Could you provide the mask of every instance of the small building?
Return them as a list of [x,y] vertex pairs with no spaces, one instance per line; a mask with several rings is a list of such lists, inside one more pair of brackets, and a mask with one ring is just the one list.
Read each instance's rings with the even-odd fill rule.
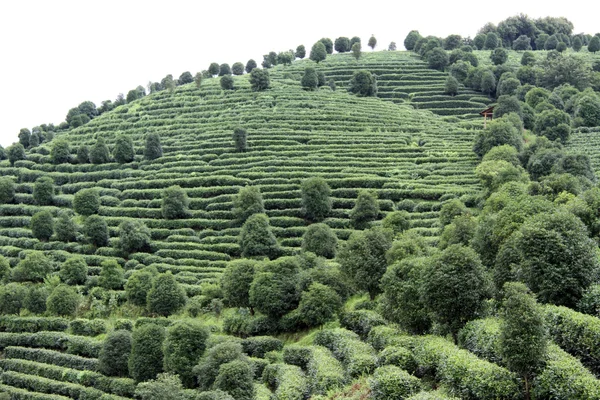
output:
[[492,106],[481,112],[480,111],[480,115],[484,117],[484,128],[486,128],[488,118],[489,116],[489,120],[493,120],[493,112],[495,107],[493,106]]

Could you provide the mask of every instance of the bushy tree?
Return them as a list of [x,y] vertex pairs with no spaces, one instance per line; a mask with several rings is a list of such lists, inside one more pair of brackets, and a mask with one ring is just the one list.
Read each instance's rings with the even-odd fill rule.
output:
[[41,241],[48,241],[54,232],[54,222],[52,214],[49,211],[45,210],[35,213],[31,219],[31,227],[32,233],[34,237]]
[[98,359],[98,370],[103,374],[109,376],[128,377],[128,362],[132,348],[132,337],[131,332],[124,330],[116,330],[110,332],[102,344]]
[[120,224],[118,229],[119,237],[119,248],[126,254],[141,251],[145,251],[149,249],[151,241],[151,233],[149,228],[142,221],[136,220],[125,220]]
[[12,166],[14,165],[16,161],[23,160],[26,158],[25,150],[24,146],[20,143],[17,143],[7,147],[6,152],[8,158],[11,165]]
[[437,322],[447,327],[456,342],[458,332],[466,322],[477,317],[482,309],[484,301],[488,295],[488,280],[485,271],[477,254],[471,248],[460,245],[452,245],[440,253],[431,257],[424,272],[423,287],[423,301]]
[[19,133],[18,136],[19,142],[24,148],[28,148],[30,145],[30,141],[31,133],[29,129],[27,128],[22,128]]
[[172,219],[185,218],[189,216],[188,206],[189,208],[189,200],[185,191],[179,185],[174,185],[163,190],[162,195],[161,210],[162,214],[165,219]]
[[460,47],[463,41],[461,36],[456,34],[452,34],[445,38],[443,42],[443,48],[446,50],[452,50],[456,49]]
[[0,286],[0,314],[5,315],[15,314],[18,315],[24,306],[24,301],[27,294],[27,290],[23,285],[15,283],[11,283],[4,285]]
[[202,73],[198,71],[194,77],[194,82],[197,89],[200,89],[202,84],[202,81],[204,77]]
[[578,100],[575,110],[575,116],[580,125],[589,127],[600,126],[600,100],[597,96],[585,95]]
[[164,316],[168,316],[177,312],[185,305],[187,298],[185,291],[176,280],[170,271],[169,272],[160,274],[154,279],[152,287],[148,293],[147,298],[148,311],[153,314]]
[[600,51],[600,36],[595,35],[590,41],[587,47],[587,50],[592,53],[596,53],[596,52]]
[[110,156],[108,148],[103,137],[99,137],[94,145],[91,149],[89,154],[90,160],[93,164],[101,164],[106,163],[110,161]]
[[473,40],[474,46],[475,46],[477,50],[482,50],[484,49],[487,36],[488,35],[484,34],[480,33],[475,36]]
[[354,208],[350,211],[350,219],[353,225],[357,229],[363,229],[369,226],[370,222],[374,221],[379,216],[379,207],[375,193],[365,190],[359,192]]
[[310,286],[307,291],[302,293],[300,302],[298,307],[298,311],[303,321],[307,326],[312,327],[320,326],[329,321],[335,318],[341,309],[342,305],[342,298],[331,288],[318,282],[314,282]]
[[447,52],[439,47],[437,47],[432,50],[426,54],[426,56],[429,68],[435,69],[443,71],[448,64],[449,60]]
[[[215,400],[220,400],[222,399],[215,397],[214,399],[205,392],[196,397],[192,394],[185,394],[184,389],[178,376],[168,373],[160,373],[155,380],[144,381],[138,384],[135,390],[135,397],[144,400],[177,400],[188,399]],[[234,400],[232,398],[223,398],[222,400]]]
[[369,40],[368,42],[368,46],[371,47],[371,48],[373,51],[377,44],[377,39],[372,35]]
[[307,229],[302,238],[302,250],[314,253],[318,256],[329,258],[334,258],[336,253],[338,239],[335,233],[328,225],[321,223],[311,224]]
[[491,71],[487,70],[482,73],[481,77],[480,88],[483,93],[491,97],[494,93],[496,89],[496,79],[494,75]]
[[35,182],[33,190],[33,197],[37,205],[50,205],[53,203],[54,191],[54,183],[53,179],[47,176],[39,177]]
[[521,35],[514,41],[512,46],[514,50],[521,51],[532,50],[531,42],[531,38],[525,35]]
[[248,362],[240,360],[234,360],[227,363],[221,364],[214,382],[213,388],[227,393],[237,400],[253,400],[255,393],[254,382],[253,384],[254,373],[253,369]]
[[97,215],[91,215],[85,219],[83,229],[85,235],[88,241],[93,245],[97,247],[102,247],[107,245],[109,237],[108,232],[107,224],[103,218]]
[[388,51],[396,51],[397,49],[397,47],[396,42],[392,41],[388,46]]
[[113,152],[113,156],[116,161],[121,164],[126,163],[132,162],[134,160],[135,154],[131,137],[121,134],[116,137],[115,143],[115,147]]
[[233,78],[229,75],[225,75],[220,78],[220,85],[223,90],[233,90],[234,88],[234,83]]
[[165,329],[158,325],[151,323],[138,327],[133,331],[131,345],[131,354],[128,361],[128,367],[130,376],[137,382],[145,381],[156,378],[157,375],[163,371],[163,343],[165,336]]
[[298,45],[295,52],[295,57],[300,59],[304,59],[306,55],[306,50],[304,45]]
[[252,214],[246,221],[242,227],[239,238],[239,242],[241,249],[241,253],[242,257],[265,257],[273,258],[277,256],[279,252],[279,246],[275,237],[270,228],[268,216],[265,214]]
[[331,39],[327,38],[323,38],[319,40],[324,46],[327,54],[331,54],[333,53],[334,45],[333,41]]
[[256,68],[251,71],[250,76],[250,83],[253,91],[262,91],[270,88],[270,79],[268,71],[261,69]]
[[402,210],[388,213],[382,221],[383,228],[387,229],[393,232],[394,235],[397,235],[409,229],[411,224],[410,219],[409,212]]
[[99,210],[100,206],[100,197],[98,189],[94,188],[90,188],[86,189],[82,189],[76,193],[73,199],[73,208],[75,212],[81,215],[85,216],[89,216],[93,214],[97,214]]
[[318,84],[318,78],[316,70],[312,67],[306,67],[301,82],[302,88],[308,90],[314,90],[317,88]]
[[254,274],[258,266],[257,261],[240,259],[228,263],[221,276],[220,283],[223,293],[223,297],[226,304],[231,307],[242,307],[246,308],[251,306],[249,299],[249,293],[251,284],[254,278]]
[[313,221],[320,221],[327,217],[331,210],[331,198],[330,200],[331,189],[325,180],[321,177],[313,177],[303,181],[301,185],[302,207],[303,212],[306,218]]
[[232,74],[231,67],[226,63],[219,65],[219,70],[218,75],[222,77],[223,76],[230,75]]
[[122,288],[124,281],[124,273],[123,268],[119,265],[117,261],[113,259],[107,259],[101,263],[101,270],[99,278],[99,285],[104,288],[108,290],[118,290]]
[[296,308],[299,302],[300,298],[298,290],[298,280],[299,264],[297,259],[293,257],[284,257],[267,263],[255,273],[249,292],[250,298],[250,304],[255,307],[258,311],[272,318],[278,318]]
[[10,277],[10,264],[7,258],[2,255],[0,255],[0,281],[4,281],[6,278]]
[[206,341],[209,335],[208,329],[196,322],[190,321],[179,321],[172,325],[167,329],[166,336],[163,347],[164,351],[164,371],[179,375],[184,385],[189,388],[193,387],[194,381],[192,370],[206,349]]
[[500,118],[489,123],[486,129],[479,132],[475,139],[475,144],[473,149],[476,154],[482,157],[494,147],[508,144],[514,147],[519,151],[521,151],[523,147],[523,139],[521,134],[515,126],[505,118]]
[[246,151],[248,147],[247,140],[247,130],[241,127],[236,127],[234,130],[233,134],[233,138],[235,145],[236,151],[239,152],[244,152]]
[[214,76],[219,74],[219,70],[220,68],[218,63],[211,63],[208,68],[208,71],[211,76]]
[[73,214],[71,210],[61,210],[55,223],[55,229],[56,239],[63,242],[68,242],[75,241],[77,237],[78,227],[72,218]]
[[61,281],[69,285],[79,285],[84,284],[87,278],[88,266],[83,257],[78,255],[74,255],[62,263],[59,274]]
[[46,311],[46,305],[47,299],[49,295],[49,289],[44,285],[31,285],[28,289],[24,299],[23,300],[23,307],[27,309],[30,313],[39,314],[44,314]]
[[571,129],[570,125],[571,121],[570,116],[566,113],[562,111],[554,109],[555,110],[547,110],[543,111],[538,115],[536,117],[533,132],[546,137],[552,141],[559,140],[565,144],[569,137]]
[[245,70],[247,73],[251,73],[253,70],[257,68],[257,64],[255,60],[251,59],[246,63]]
[[10,203],[14,200],[15,190],[15,183],[13,179],[9,177],[0,177],[0,204],[5,204]]
[[151,290],[154,278],[154,274],[146,268],[141,270],[138,270],[129,276],[125,285],[125,291],[127,299],[131,304],[141,307],[146,307],[147,303],[147,296],[149,291]]
[[355,43],[354,43],[351,48],[352,53],[354,58],[358,61],[360,58],[362,54],[360,41]]
[[491,53],[490,57],[491,61],[496,65],[500,65],[505,63],[508,59],[508,52],[503,48],[497,48]]
[[493,32],[489,32],[486,37],[484,45],[485,50],[492,50],[496,49],[499,45],[498,36]]
[[234,75],[243,75],[244,71],[244,66],[241,62],[237,62],[232,65],[231,70]]
[[242,187],[233,201],[233,211],[236,218],[242,222],[244,222],[252,215],[257,214],[261,214],[265,212],[263,198],[259,188],[254,186],[246,186]]
[[408,33],[403,43],[406,50],[410,51],[414,50],[416,44],[419,39],[421,39],[421,36],[418,31],[414,30],[413,30]]
[[386,252],[391,248],[391,232],[378,227],[360,232],[354,232],[347,241],[340,249],[337,257],[342,271],[356,286],[356,287],[369,293],[372,300],[377,294],[381,292],[379,281],[387,269]]
[[53,142],[53,145],[50,154],[53,163],[56,164],[68,163],[70,160],[70,149],[68,141],[64,139],[58,139]]
[[523,283],[511,282],[504,285],[504,297],[498,344],[498,349],[503,361],[509,369],[519,374],[523,379],[525,386],[525,398],[529,400],[532,378],[542,367],[545,361],[548,343],[548,335],[542,310],[529,290]]
[[52,272],[53,268],[52,262],[40,251],[30,251],[17,265],[12,271],[12,280],[20,282],[25,281],[42,282],[45,277]]
[[147,160],[153,160],[163,156],[163,152],[160,140],[160,136],[156,133],[149,133],[146,137],[145,141],[144,156]]
[[351,47],[349,38],[345,37],[337,37],[334,43],[334,47],[336,51],[340,53],[344,53],[350,51]]
[[376,96],[377,92],[377,88],[376,81],[375,77],[369,71],[365,70],[360,70],[355,72],[354,72],[353,76],[350,81],[348,89],[350,92],[355,94],[359,96]]
[[521,103],[515,96],[505,95],[501,95],[498,99],[497,105],[494,109],[494,118],[499,118],[510,113],[516,113],[521,119],[523,116],[523,111],[522,113]]
[[564,55],[560,53],[550,52],[547,56],[541,63],[541,72],[539,76],[539,85],[551,90],[565,84],[569,84],[579,90],[583,90],[590,86],[592,78],[592,70],[590,64],[583,62],[577,56]]
[[459,83],[457,79],[453,76],[452,77],[451,75],[446,78],[444,93],[448,95],[453,96],[457,95],[459,91]]
[[77,153],[76,157],[77,159],[77,163],[82,164],[86,164],[90,162],[90,154],[88,146],[81,144],[77,149]]
[[309,57],[311,60],[317,63],[326,59],[327,53],[325,46],[321,41],[317,41],[312,47]]
[[80,303],[80,297],[73,287],[62,284],[57,286],[47,298],[46,306],[47,310],[51,315],[64,316],[74,316]]

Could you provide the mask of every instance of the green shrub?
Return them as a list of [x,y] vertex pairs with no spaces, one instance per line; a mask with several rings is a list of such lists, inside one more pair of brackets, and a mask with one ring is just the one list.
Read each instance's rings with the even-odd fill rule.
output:
[[276,374],[276,386],[275,395],[277,399],[298,400],[302,400],[308,395],[309,387],[308,382],[304,373],[299,367],[283,364],[278,366]]
[[73,214],[71,210],[61,210],[55,223],[55,232],[57,240],[68,243],[77,240],[78,227],[75,223],[72,217]]
[[265,212],[263,198],[259,188],[252,186],[245,186],[240,189],[238,193],[234,198],[233,203],[233,212],[237,219],[244,223],[252,214],[261,214]]
[[103,374],[109,376],[128,376],[128,362],[132,348],[132,337],[131,332],[124,330],[116,330],[109,333],[103,343],[98,360],[98,370]]
[[97,214],[100,206],[100,197],[98,189],[94,188],[80,190],[76,193],[73,199],[73,208],[75,212],[81,215],[86,216]]
[[283,349],[283,361],[287,364],[298,366],[304,370],[306,369],[310,360],[312,356],[313,347],[291,344],[293,345],[286,345]]
[[304,323],[310,327],[319,326],[335,318],[342,306],[342,299],[333,289],[320,283],[316,282],[311,284],[307,291],[302,293],[298,309]]
[[165,336],[165,329],[158,325],[150,323],[134,329],[131,339],[131,354],[128,361],[128,367],[130,376],[137,382],[145,381],[156,378],[157,375],[163,371],[163,343]]
[[320,221],[327,217],[331,211],[332,204],[330,196],[331,190],[326,181],[321,177],[313,177],[303,181],[301,185],[302,205],[302,210],[306,218],[312,221]]
[[189,207],[189,200],[185,191],[179,185],[174,185],[163,190],[162,195],[161,211],[164,218],[167,219],[172,219],[185,218],[189,216],[188,205]]
[[57,286],[47,298],[46,307],[49,313],[58,316],[73,316],[76,312],[80,302],[80,296],[75,290],[75,289],[69,286],[61,284],[62,285]]
[[317,333],[314,338],[314,344],[325,347],[330,350],[333,354],[345,367],[349,376],[353,378],[370,373],[375,369],[377,358],[374,349],[366,343],[362,342],[356,334],[350,331],[343,329],[333,329],[329,330],[322,330]]
[[124,272],[122,268],[115,259],[109,259],[102,262],[99,283],[100,286],[108,290],[117,290],[123,288],[124,278]]
[[109,237],[108,232],[107,224],[103,218],[97,215],[91,215],[85,219],[84,224],[83,230],[86,237],[91,244],[97,247],[102,247],[107,245]]
[[147,295],[147,301],[148,311],[153,314],[157,314],[163,316],[167,316],[175,313],[185,306],[187,298],[184,290],[179,284],[171,272],[169,272],[158,275],[154,280],[151,288]]
[[141,221],[135,220],[126,220],[121,223],[118,228],[119,236],[119,248],[126,254],[141,251],[148,250],[150,243],[151,230]]
[[371,329],[377,326],[386,325],[386,320],[376,312],[369,310],[355,310],[351,311],[347,311],[342,313],[340,317],[340,325],[344,328],[354,332],[360,336],[363,340],[366,339]]
[[358,70],[360,71],[355,71],[349,83],[348,87],[348,91],[362,97],[377,96],[377,84],[376,79],[370,71],[364,70]]
[[220,366],[229,362],[236,360],[244,360],[245,358],[243,354],[241,344],[232,341],[228,341],[215,345],[209,349],[196,367],[194,367],[193,372],[197,377],[200,390],[209,390],[212,386],[218,374]]
[[53,163],[56,164],[69,163],[71,154],[70,153],[69,142],[64,139],[56,139],[53,143],[50,153],[51,158]]
[[[168,373],[161,373],[156,376],[156,379],[140,383],[135,390],[135,397],[143,400],[181,400],[188,399],[183,388],[178,376]],[[199,398],[194,393],[192,398],[191,392],[189,399],[197,400]]]
[[0,204],[5,204],[13,202],[15,191],[15,183],[13,179],[9,177],[0,177]]
[[271,230],[269,223],[269,219],[266,214],[254,214],[247,219],[241,230],[239,238],[239,244],[241,248],[241,253],[242,257],[257,257],[265,256],[271,258],[275,258],[279,252],[279,246],[276,239]]
[[218,373],[213,386],[214,389],[221,390],[228,393],[237,400],[253,400],[254,398],[253,372],[249,363],[241,360],[235,360],[230,362],[220,365]]
[[368,227],[370,222],[376,220],[379,214],[379,206],[377,202],[375,193],[370,191],[362,190],[359,193],[354,207],[350,213],[350,219],[353,225],[357,229],[364,229]]
[[420,391],[421,385],[419,379],[411,375],[399,367],[392,365],[388,365],[377,368],[370,380],[371,394],[372,398],[376,400],[401,400]]
[[104,320],[100,319],[94,319],[90,320],[86,319],[75,319],[69,323],[69,328],[72,334],[76,335],[89,336],[95,336],[106,333],[106,324]]
[[52,272],[53,268],[52,262],[40,251],[32,251],[27,254],[25,258],[18,263],[16,267],[12,271],[12,280],[17,281],[23,281],[42,282],[46,276]]
[[27,294],[27,290],[23,285],[15,283],[10,283],[6,285],[0,286],[0,314],[19,314],[21,309],[24,305],[24,301]]
[[224,300],[229,307],[250,307],[249,294],[250,288],[257,266],[257,262],[250,260],[236,260],[228,263],[221,277],[220,282],[223,293]]
[[296,308],[300,299],[300,295],[297,289],[299,265],[297,259],[290,257],[285,257],[265,264],[260,270],[256,272],[250,288],[250,304],[255,307],[258,311],[272,318],[277,318]]
[[156,133],[150,133],[145,137],[144,157],[148,160],[153,160],[158,158],[162,156],[163,152],[160,140],[160,136]]
[[87,278],[88,266],[83,257],[78,255],[76,255],[67,259],[61,266],[59,274],[61,281],[69,285],[79,285],[84,284]]
[[283,348],[283,342],[279,339],[269,336],[256,336],[250,338],[244,339],[242,342],[243,351],[251,357],[264,358],[266,353],[272,351],[281,351]]
[[397,345],[393,345],[385,348],[379,355],[378,365],[382,366],[385,365],[393,365],[398,367],[410,373],[414,373],[417,368],[412,352],[405,347]]
[[48,177],[39,177],[35,182],[33,192],[33,197],[36,203],[40,205],[52,205],[54,196],[54,182],[52,178]]
[[263,69],[254,68],[250,73],[250,81],[251,87],[253,91],[263,91],[270,88],[270,79],[268,71]]
[[4,281],[5,279],[10,277],[10,274],[11,270],[9,261],[2,255],[0,255],[0,281]]
[[16,143],[6,148],[6,153],[8,158],[11,165],[12,166],[14,166],[15,162],[20,160],[24,160],[26,157],[25,150],[24,146],[20,143]]
[[233,90],[234,88],[234,82],[233,78],[229,75],[225,75],[220,78],[220,85],[223,90]]
[[54,232],[54,222],[52,214],[46,210],[45,211],[41,211],[33,215],[31,219],[31,227],[32,233],[34,237],[41,241],[48,241]]
[[133,147],[133,143],[131,137],[120,134],[115,138],[115,146],[113,152],[113,156],[116,162],[120,163],[120,164],[132,162],[135,156],[135,151]]
[[206,341],[209,335],[208,330],[203,326],[195,322],[180,321],[167,328],[166,338],[164,344],[164,367],[165,371],[179,375],[184,386],[193,388],[194,380],[192,369],[205,351],[206,347]]
[[305,251],[314,253],[318,256],[328,258],[334,258],[337,250],[337,237],[333,230],[328,225],[321,223],[311,224],[307,229],[302,238],[302,249]]
[[136,271],[128,278],[125,287],[126,296],[128,301],[132,304],[142,307],[146,307],[148,292],[151,290],[155,274],[145,269]]

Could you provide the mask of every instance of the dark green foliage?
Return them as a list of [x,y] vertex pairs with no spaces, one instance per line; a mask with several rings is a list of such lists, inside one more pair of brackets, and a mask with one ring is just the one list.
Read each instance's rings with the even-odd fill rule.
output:
[[30,251],[17,265],[12,271],[12,280],[17,281],[23,281],[42,282],[46,276],[52,272],[53,266],[50,260],[40,251]]
[[577,36],[573,39],[572,46],[574,50],[574,51],[578,52],[582,49],[583,45],[583,43],[581,37]]
[[351,50],[354,58],[358,61],[360,58],[362,53],[361,50],[361,43],[359,42],[357,42],[353,44]]
[[58,139],[53,142],[53,145],[50,154],[53,163],[56,164],[68,163],[70,160],[70,150],[68,141],[64,139]]
[[474,234],[477,224],[476,220],[469,215],[462,215],[454,218],[452,222],[444,227],[438,246],[439,249],[444,249],[453,244],[461,244],[468,246]]
[[28,288],[27,293],[23,301],[23,307],[33,314],[44,314],[46,311],[46,304],[49,293],[47,288],[42,285],[33,285]]
[[89,189],[82,189],[76,193],[73,199],[73,208],[75,212],[81,215],[86,216],[97,214],[100,207],[100,200],[99,191],[95,188],[91,188]]
[[510,121],[505,118],[500,118],[489,123],[486,129],[479,132],[476,137],[473,150],[478,156],[482,157],[495,146],[510,145],[514,147],[520,152],[523,147],[523,139],[521,134]]
[[452,50],[456,49],[460,47],[462,43],[462,38],[460,35],[452,34],[445,38],[443,42],[443,48],[446,50]]
[[562,53],[567,50],[567,45],[563,42],[559,42],[557,46],[556,45],[556,50],[561,53]]
[[[194,77],[194,81],[196,88],[200,89],[202,84],[202,79],[203,81],[204,77],[203,73],[199,72],[198,71]],[[162,153],[162,148],[161,151]]]
[[589,127],[600,126],[600,99],[596,96],[587,95],[582,97],[577,101],[577,105],[575,111],[575,116],[579,125]]
[[71,242],[76,240],[77,236],[78,227],[72,218],[73,214],[71,210],[61,210],[55,223],[55,229],[56,239],[63,242]]
[[7,314],[19,314],[22,307],[24,306],[24,302],[27,292],[26,288],[23,285],[15,283],[9,283],[9,284],[0,286],[0,314],[6,315]]
[[61,281],[69,285],[80,285],[84,283],[87,277],[88,270],[88,266],[83,257],[76,255],[69,258],[64,262],[62,263],[61,268],[59,274]]
[[102,247],[107,245],[109,237],[107,225],[104,219],[98,215],[91,215],[85,219],[83,229],[85,235],[88,241],[92,244],[97,247]]
[[127,280],[125,287],[125,291],[127,299],[130,303],[140,307],[146,307],[147,301],[147,296],[152,287],[154,276],[149,270],[140,270],[134,272]]
[[165,336],[165,329],[158,325],[151,323],[140,326],[135,329],[132,334],[131,353],[128,362],[129,375],[137,382],[145,381],[156,378],[157,375],[163,371],[163,343]]
[[377,41],[373,34],[368,41],[368,45],[373,51],[377,44]]
[[473,43],[477,50],[483,50],[485,46],[485,43],[487,36],[486,34],[478,34],[474,37],[473,42]]
[[558,53],[554,54],[550,53],[541,64],[542,69],[539,78],[539,85],[551,90],[567,83],[582,91],[589,86],[592,74],[592,70],[589,64],[580,60],[577,56],[565,55]]
[[192,369],[203,354],[206,347],[206,341],[209,335],[209,331],[203,326],[195,322],[179,321],[168,328],[163,348],[164,350],[164,367],[165,371],[179,375],[184,386],[191,388],[194,383],[194,378],[192,373]]
[[13,202],[15,191],[15,183],[13,179],[9,177],[0,177],[0,204],[5,204]]
[[337,52],[342,53],[350,51],[351,47],[350,43],[350,39],[346,37],[338,37],[337,39],[336,37],[334,44],[334,48]]
[[326,84],[326,80],[325,76],[323,72],[319,71],[317,74],[317,86],[320,87],[324,86]]
[[122,288],[124,281],[124,272],[121,266],[113,259],[109,259],[102,262],[101,266],[101,270],[99,280],[99,285],[104,288],[108,290],[118,290]]
[[130,162],[134,160],[135,153],[132,140],[130,136],[118,135],[115,141],[115,147],[113,152],[113,156],[116,161],[121,164]]
[[507,95],[501,95],[498,99],[497,105],[494,109],[494,118],[499,118],[507,114],[511,113],[515,113],[521,117],[522,115],[521,103],[519,101],[515,96]]
[[318,256],[328,258],[334,258],[336,253],[338,239],[335,233],[328,225],[321,223],[311,224],[307,229],[302,238],[302,250],[314,253]]
[[344,328],[352,331],[359,335],[362,340],[366,340],[370,332],[374,327],[387,325],[387,321],[377,312],[365,309],[360,309],[358,310],[346,311],[341,314],[340,319],[340,325]]
[[20,143],[17,143],[7,147],[6,152],[8,158],[11,165],[14,165],[16,161],[23,160],[26,158],[24,146]]
[[447,327],[456,341],[456,335],[465,323],[477,317],[483,306],[483,301],[488,297],[488,280],[484,269],[478,256],[471,248],[460,245],[452,245],[442,252],[431,257],[427,264],[423,277],[423,301],[437,322]]
[[527,287],[523,283],[510,282],[505,284],[503,290],[505,295],[503,303],[502,317],[498,345],[502,359],[509,369],[519,374],[525,381],[526,398],[529,398],[529,385],[535,373],[539,371],[544,363],[547,351],[548,339],[542,310]]
[[332,40],[328,38],[323,38],[319,40],[324,46],[327,54],[332,54],[334,49],[334,44]]
[[600,51],[600,36],[596,35],[590,41],[587,47],[587,50],[592,53],[596,53],[596,52]]
[[408,33],[403,43],[406,50],[410,51],[414,50],[415,46],[417,42],[421,37],[421,36],[418,31],[414,30],[413,30]]
[[226,304],[231,307],[250,307],[249,293],[251,284],[254,278],[255,272],[258,266],[256,261],[242,259],[229,262],[220,279],[220,283],[223,293],[223,298]]
[[298,45],[295,52],[295,57],[303,60],[306,55],[306,50],[304,45]]
[[301,185],[302,205],[303,213],[307,219],[314,221],[320,221],[327,217],[331,210],[331,198],[330,200],[331,189],[325,180],[321,177],[315,177],[304,180]]
[[53,315],[62,316],[73,316],[76,312],[79,305],[80,299],[79,295],[73,287],[61,284],[54,289],[47,299],[46,306],[48,312]]
[[497,93],[498,96],[506,95],[511,96],[516,96],[517,92],[521,86],[520,80],[516,78],[509,78],[505,79],[501,79],[498,84]]
[[220,85],[223,90],[233,90],[234,88],[234,83],[233,79],[231,75],[225,75],[220,78]]
[[250,76],[250,81],[252,90],[257,91],[262,91],[270,88],[270,79],[268,71],[261,69],[256,68],[251,71]]
[[31,227],[32,233],[34,237],[41,241],[48,241],[54,232],[54,223],[52,215],[49,211],[45,210],[46,211],[41,211],[33,215],[31,219]]
[[110,161],[110,156],[108,148],[103,137],[99,137],[96,142],[92,147],[90,151],[90,161],[94,164],[102,164],[106,163]]
[[368,227],[372,221],[374,221],[379,216],[379,206],[374,193],[369,191],[364,190],[359,193],[354,207],[350,213],[350,219],[353,225],[357,229],[364,229]]
[[397,236],[390,249],[386,254],[386,259],[390,265],[394,263],[413,256],[420,257],[428,254],[428,246],[421,236],[420,236],[413,231],[409,231]]
[[277,54],[277,64],[280,65],[291,65],[291,64],[295,57],[294,53],[292,51],[289,51],[285,52],[281,52]]
[[513,49],[519,51],[532,50],[531,42],[531,38],[525,35],[520,35],[513,43]]
[[250,288],[250,304],[255,307],[258,311],[272,318],[277,318],[296,308],[300,299],[300,294],[297,289],[299,266],[298,261],[292,257],[285,257],[265,264],[262,268],[255,272],[254,278]]
[[145,142],[144,157],[148,160],[153,160],[162,157],[163,152],[160,140],[160,136],[156,133],[151,133],[146,136]]
[[128,359],[129,359],[132,347],[132,339],[131,332],[124,330],[116,330],[109,333],[102,344],[98,359],[98,370],[103,374],[109,376],[113,376],[128,377]]
[[408,212],[404,211],[396,211],[387,214],[385,218],[382,221],[382,225],[384,228],[392,231],[395,236],[405,231],[410,228],[410,217]]
[[251,215],[265,213],[263,198],[259,188],[254,186],[246,186],[242,187],[233,201],[233,212],[238,220],[244,223]]
[[28,148],[30,145],[30,141],[31,133],[29,129],[27,128],[22,128],[19,133],[18,136],[19,142],[24,148]]
[[208,71],[210,74],[210,75],[214,76],[219,74],[219,70],[220,68],[218,63],[211,63],[209,66]]
[[234,130],[233,134],[233,138],[235,145],[236,151],[239,152],[244,152],[246,151],[248,147],[247,142],[247,133],[246,129],[240,127],[236,127]]
[[218,76],[222,77],[223,76],[231,75],[232,74],[231,67],[226,63],[219,65],[219,69]]
[[89,150],[88,146],[84,145],[80,145],[77,149],[77,156],[76,156],[78,164],[86,164],[90,162],[90,157]]
[[432,50],[426,54],[426,56],[429,68],[435,69],[443,71],[448,64],[449,60],[447,52],[439,47],[437,47]]
[[218,373],[213,386],[214,389],[221,390],[229,394],[236,400],[254,400],[254,390],[253,379],[254,373],[249,363],[241,360],[235,360],[230,362],[220,365]]
[[179,185],[175,185],[164,189],[162,193],[161,212],[165,219],[172,219],[185,218],[189,216],[188,206],[189,208],[189,200],[185,191]]
[[316,70],[312,67],[306,67],[301,82],[302,88],[308,90],[314,90],[317,88],[318,84],[318,78]]
[[302,293],[298,309],[303,321],[307,326],[312,327],[319,326],[335,318],[342,306],[342,299],[334,290],[329,287],[316,282],[310,286],[308,290]]
[[491,96],[495,93],[496,87],[496,79],[494,75],[491,71],[487,70],[482,73],[479,87],[483,93],[489,95],[487,96]]
[[536,116],[534,129],[533,130],[537,135],[541,135],[546,137],[552,141],[559,140],[565,144],[568,139],[571,131],[570,125],[571,119],[567,113],[559,110],[545,110]]
[[453,96],[457,95],[459,90],[459,83],[457,79],[453,76],[448,76],[445,83],[444,93],[448,95]]
[[260,257],[265,256],[271,258],[276,257],[279,252],[279,247],[276,239],[271,230],[269,223],[269,217],[265,214],[253,214],[245,222],[240,233],[239,240],[239,244],[241,248],[242,257]]
[[10,264],[8,260],[2,255],[0,255],[0,281],[4,281],[5,279],[10,277]]
[[53,203],[54,189],[54,182],[52,178],[45,176],[38,178],[35,182],[33,192],[33,197],[37,205],[50,205]]
[[530,51],[525,51],[527,52],[524,52],[521,58],[521,65],[524,66],[531,66],[535,64],[536,58],[534,53]]
[[489,32],[491,33],[488,33],[485,40],[484,47],[487,50],[492,50],[496,49],[499,45],[498,36],[493,32]]
[[164,316],[168,316],[177,312],[185,305],[187,298],[184,290],[176,280],[171,271],[158,275],[154,280],[151,288],[147,296],[147,301],[148,311],[153,314]]
[[491,53],[490,57],[491,61],[496,65],[500,65],[505,63],[507,61],[508,57],[508,53],[505,49],[501,48],[497,48]]
[[135,397],[144,400],[228,400],[233,400],[230,398],[221,398],[203,397],[205,393],[200,394],[190,391],[187,393],[185,392],[178,376],[168,373],[159,373],[155,379],[140,383],[135,389]]
[[244,71],[244,64],[240,63],[242,62],[237,62],[232,65],[231,70],[234,76],[235,75],[243,75]]
[[311,51],[309,56],[310,60],[311,60],[317,63],[326,59],[327,53],[325,45],[320,41],[318,41],[312,46]]
[[399,400],[406,399],[415,394],[421,390],[421,384],[419,379],[411,375],[407,372],[396,366],[392,365],[388,365],[377,368],[370,380],[371,396],[374,400]]
[[525,98],[526,103],[531,107],[535,109],[539,104],[549,99],[551,93],[547,90],[543,88],[535,87],[537,88],[533,88],[526,93]]
[[129,254],[135,252],[148,250],[150,245],[150,238],[151,234],[150,230],[142,221],[130,220],[125,220],[119,226],[119,247],[125,254]]
[[387,268],[386,253],[391,247],[391,243],[390,232],[380,228],[373,228],[368,230],[353,233],[345,244],[341,248],[338,255],[338,259],[342,271],[354,284],[358,289],[367,291],[372,299],[381,291],[379,284],[380,280]]
[[225,341],[214,346],[209,349],[196,367],[194,367],[193,372],[197,377],[200,390],[209,390],[212,386],[219,372],[219,367],[222,365],[235,360],[244,360],[245,358],[243,354],[242,346],[240,343],[232,341]]

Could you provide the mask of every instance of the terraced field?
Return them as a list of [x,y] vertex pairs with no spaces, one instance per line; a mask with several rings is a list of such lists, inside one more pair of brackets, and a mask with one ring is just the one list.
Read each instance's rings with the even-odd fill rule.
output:
[[583,128],[573,132],[567,145],[567,149],[572,151],[581,153],[589,156],[593,167],[597,175],[600,175],[600,128]]

